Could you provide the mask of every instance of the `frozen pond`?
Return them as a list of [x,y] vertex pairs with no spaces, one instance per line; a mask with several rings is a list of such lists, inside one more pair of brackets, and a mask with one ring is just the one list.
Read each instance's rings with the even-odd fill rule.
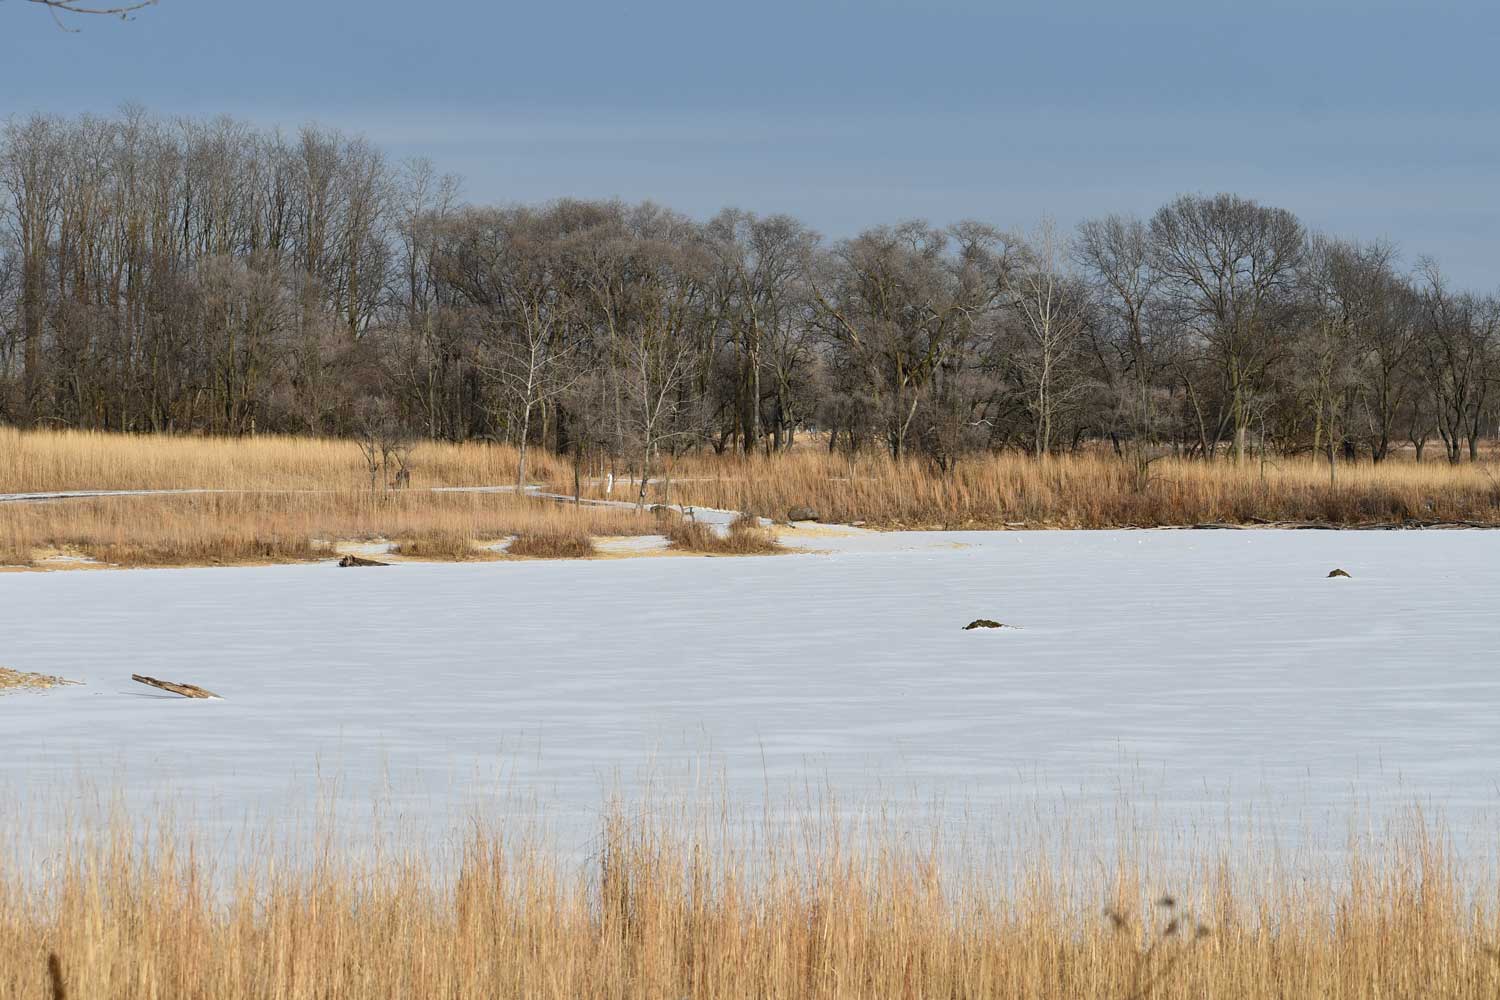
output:
[[[443,827],[477,803],[531,799],[581,838],[614,781],[691,782],[706,771],[735,795],[758,800],[807,783],[834,791],[844,803],[998,811],[1041,800],[1106,811],[1125,799],[1160,819],[1215,817],[1251,805],[1289,829],[1340,828],[1354,810],[1377,813],[1421,801],[1446,817],[1463,844],[1485,847],[1500,791],[1500,534],[1484,532],[1135,531],[808,536],[828,552],[764,558],[686,558],[405,566],[352,572],[331,566],[0,574],[0,665],[80,679],[84,686],[0,697],[0,788],[12,802],[121,790],[133,806],[171,799],[226,831],[243,819],[305,814],[322,797],[356,812],[377,798],[409,825]],[[226,696],[217,703],[165,698],[128,680],[132,672],[196,683]],[[960,626],[980,616],[1018,625],[1020,630],[962,632]],[[1335,565],[1354,579],[1325,579]]]

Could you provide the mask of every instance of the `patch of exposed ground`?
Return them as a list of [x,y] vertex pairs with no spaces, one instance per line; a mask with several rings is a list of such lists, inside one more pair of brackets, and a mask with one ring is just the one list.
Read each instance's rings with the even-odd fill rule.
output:
[[867,533],[867,529],[855,526],[836,524],[826,524],[818,522],[798,522],[793,525],[778,526],[778,536],[790,539],[812,537],[855,537]]
[[396,544],[391,541],[381,538],[359,540],[335,540],[330,545],[332,551],[337,555],[352,554],[368,558],[372,558],[391,554]]
[[595,538],[595,544],[599,557],[619,559],[628,558],[649,558],[690,555],[691,554],[672,548],[667,538],[662,535],[645,535],[643,536],[608,536]]
[[40,566],[53,566],[72,567],[95,566],[101,565],[101,561],[86,553],[71,549],[56,549],[45,551],[34,558],[34,564]]
[[42,570],[61,570],[107,568],[108,564],[100,561],[86,553],[70,548],[46,548],[26,551],[12,550],[0,554],[0,572],[20,572]]

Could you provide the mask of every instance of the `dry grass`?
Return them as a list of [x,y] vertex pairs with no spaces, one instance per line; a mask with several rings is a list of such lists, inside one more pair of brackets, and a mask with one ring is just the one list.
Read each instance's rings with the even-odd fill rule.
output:
[[25,567],[31,565],[34,555],[31,546],[27,544],[23,545],[20,539],[11,537],[7,535],[0,535],[0,568],[11,567]]
[[477,539],[468,531],[433,528],[417,534],[399,537],[392,551],[404,557],[420,560],[454,562],[493,558],[497,557],[497,553],[479,547]]
[[784,551],[771,531],[760,526],[759,518],[746,514],[738,517],[731,523],[726,533],[720,534],[707,524],[684,518],[671,520],[664,525],[664,532],[672,548],[696,553],[716,555],[752,555],[769,554]]
[[[535,529],[519,533],[505,550],[507,555],[523,558],[555,559],[562,558],[566,559],[587,558],[597,553],[590,533],[558,527]],[[650,533],[648,530],[637,533]]]
[[0,666],[0,693],[21,690],[43,690],[54,687],[77,684],[78,682],[51,675],[18,671]]
[[[813,507],[825,520],[893,528],[993,528],[1010,526],[1080,528],[1298,521],[1344,525],[1414,521],[1500,522],[1500,466],[1493,461],[1459,465],[1403,459],[1341,466],[1330,484],[1326,463],[1309,458],[1235,464],[1163,458],[1141,473],[1129,462],[1107,454],[1065,455],[1041,462],[1015,454],[970,457],[946,473],[922,461],[895,462],[878,452],[849,457],[806,446],[787,455],[745,457],[693,455],[672,462],[671,497],[656,483],[654,499],[785,516],[792,507]],[[514,478],[515,451],[502,445],[419,443],[410,458],[413,488],[391,496],[400,516],[308,514],[320,506],[349,508],[370,491],[361,452],[355,442],[271,437],[236,439],[146,437],[72,432],[21,432],[0,428],[0,492],[119,489],[212,489],[245,492],[219,494],[218,507],[174,507],[167,501],[142,517],[139,533],[95,539],[110,518],[105,503],[122,512],[148,510],[125,497],[101,500],[51,519],[77,518],[77,529],[40,533],[58,549],[88,541],[110,561],[124,564],[261,561],[310,558],[318,552],[311,539],[360,537],[343,526],[354,521],[363,532],[410,540],[418,550],[468,556],[460,537],[481,540],[535,533],[538,552],[557,536],[643,533],[644,515],[621,531],[618,511],[555,505],[551,523],[455,523],[448,498],[421,487],[507,484]],[[24,564],[40,547],[33,520],[0,503],[0,565]],[[535,478],[564,492],[571,488],[572,469],[559,457],[532,450]],[[763,542],[748,534],[722,552],[767,551]],[[680,533],[682,548],[705,552],[717,542]],[[166,522],[188,508],[199,513],[178,519],[170,533]],[[285,499],[267,499],[266,491],[285,491]]]
[[782,518],[793,507],[812,507],[828,522],[860,521],[889,528],[990,528],[1010,526],[1080,528],[1298,521],[1345,525],[1410,520],[1500,522],[1500,465],[1485,462],[1459,465],[1404,460],[1341,466],[1331,485],[1326,464],[1306,458],[1237,466],[1227,461],[1210,463],[1166,458],[1153,462],[1143,480],[1129,462],[1107,455],[1060,456],[1042,462],[1016,454],[972,457],[947,474],[919,461],[895,462],[883,455],[869,454],[852,459],[824,451],[804,450],[781,456],[730,457],[696,456],[680,459],[673,468],[671,501],[736,510],[755,510]]
[[[0,493],[146,489],[291,490],[347,490],[370,484],[368,470],[357,443],[348,440],[270,436],[229,438],[146,436],[64,431],[20,431],[0,426]],[[422,441],[413,445],[410,461],[412,488],[511,484],[515,482],[517,452],[512,447],[479,443],[455,444]],[[562,481],[571,474],[565,464],[542,451],[527,453],[533,480]]]
[[39,503],[0,504],[0,539],[33,557],[48,551],[75,553],[109,564],[128,566],[232,564],[296,561],[328,556],[337,540],[396,539],[403,555],[425,559],[483,558],[474,540],[499,540],[511,535],[633,535],[656,531],[652,518],[627,510],[586,505],[579,507],[506,493],[437,493],[408,491],[374,495],[358,490],[333,493],[204,494],[114,497]]
[[608,812],[587,864],[568,862],[541,839],[475,823],[452,863],[423,852],[386,849],[363,865],[326,849],[301,856],[262,856],[233,871],[215,871],[200,848],[167,835],[146,839],[124,830],[58,845],[46,866],[0,868],[0,998],[70,997],[337,1000],[373,997],[714,998],[1118,998],[1493,998],[1500,990],[1494,882],[1470,880],[1420,826],[1336,871],[1290,871],[1271,860],[1248,871],[1227,857],[1179,865],[1176,883],[1124,852],[1067,860],[1038,853],[1006,877],[969,853],[945,864],[950,853],[888,828],[860,836],[827,822],[789,832],[735,838],[709,822],[681,822],[642,808]]

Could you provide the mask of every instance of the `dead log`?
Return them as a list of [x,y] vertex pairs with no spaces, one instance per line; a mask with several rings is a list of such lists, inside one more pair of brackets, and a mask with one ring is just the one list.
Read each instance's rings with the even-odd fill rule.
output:
[[132,680],[150,686],[176,694],[186,698],[201,699],[221,699],[217,694],[195,685],[165,681],[151,677],[132,673]]
[[374,560],[361,557],[351,554],[347,554],[340,559],[338,563],[340,567],[386,566],[390,564]]

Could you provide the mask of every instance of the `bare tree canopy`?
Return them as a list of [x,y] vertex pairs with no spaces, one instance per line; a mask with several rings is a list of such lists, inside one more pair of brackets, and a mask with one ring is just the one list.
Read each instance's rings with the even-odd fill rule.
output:
[[794,218],[728,209],[703,222],[652,204],[570,200],[500,208],[462,204],[458,182],[421,161],[395,165],[365,139],[311,126],[291,136],[225,118],[169,121],[130,107],[110,118],[17,117],[0,126],[0,423],[150,432],[343,434],[368,439],[505,440],[520,446],[516,480],[524,483],[530,446],[649,474],[692,448],[727,453],[785,450],[814,432],[830,449],[874,449],[947,469],[970,453],[1008,449],[1044,456],[1100,444],[1134,460],[1140,484],[1161,454],[1214,458],[1310,452],[1338,465],[1438,443],[1447,461],[1473,461],[1500,418],[1500,299],[1454,288],[1433,260],[1404,268],[1396,248],[1311,233],[1289,211],[1232,194],[1180,196],[1146,220],[1110,215],[1066,232],[1050,221],[1012,231],[972,219],[946,227],[910,220],[827,241]]

